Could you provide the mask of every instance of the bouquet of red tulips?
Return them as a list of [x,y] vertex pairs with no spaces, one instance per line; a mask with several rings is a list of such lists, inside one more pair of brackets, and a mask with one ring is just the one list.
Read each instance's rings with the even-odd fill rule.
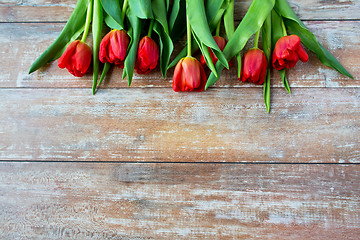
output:
[[[286,0],[253,0],[246,14],[235,30],[234,23],[234,0],[162,0],[78,0],[73,12],[60,35],[54,42],[31,66],[29,73],[33,72],[49,62],[58,59],[58,66],[66,69],[76,77],[83,77],[92,67],[93,77],[93,95],[112,65],[123,68],[123,78],[127,77],[129,87],[135,70],[139,74],[147,74],[159,65],[161,73],[165,77],[168,69],[174,67],[173,86],[173,91],[204,91],[218,80],[223,69],[232,65],[232,58],[236,57],[238,70],[238,77],[240,81],[245,81],[264,86],[264,100],[268,113],[270,109],[270,69],[273,68],[279,71],[285,88],[290,94],[290,89],[286,76],[285,69],[293,68],[299,60],[303,62],[308,61],[308,55],[303,45],[309,50],[315,53],[322,63],[349,77],[353,78],[339,62],[325,49],[299,19],[293,11]],[[186,47],[170,62],[175,44],[186,33],[187,39]],[[254,46],[241,56],[242,51],[246,44],[253,35],[255,35]],[[92,49],[85,43],[91,26],[92,28]],[[198,49],[202,54],[200,62],[191,55]],[[220,36],[220,28],[224,26],[224,35]],[[262,41],[262,51],[259,47],[260,34]],[[205,69],[211,70],[208,77]],[[103,65],[101,75],[99,65]],[[104,29],[109,31],[103,36]]]

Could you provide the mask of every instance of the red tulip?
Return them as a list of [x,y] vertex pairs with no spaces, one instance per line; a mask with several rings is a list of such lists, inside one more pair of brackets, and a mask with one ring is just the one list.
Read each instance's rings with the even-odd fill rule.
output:
[[[214,39],[221,51],[223,51],[226,45],[226,41],[223,37],[217,36],[213,36]],[[217,58],[210,48],[208,48],[210,53],[211,58],[214,65],[216,64],[218,60]],[[200,61],[203,66],[203,67],[207,66],[204,56],[202,54]]]
[[303,62],[307,62],[308,60],[308,55],[301,44],[301,38],[296,35],[292,35],[288,36],[285,36],[279,39],[276,44],[275,47],[273,54],[272,62],[275,69],[280,70],[284,69],[285,67],[287,68],[291,68],[295,66],[299,59]]
[[137,57],[135,65],[135,68],[138,74],[147,74],[157,66],[157,64],[159,57],[159,48],[154,40],[147,36],[145,36],[140,40],[139,44],[139,48],[137,53]]
[[71,42],[62,55],[58,60],[58,65],[61,69],[65,68],[73,75],[77,77],[81,77],[85,75],[89,68],[91,63],[91,57],[92,55],[90,47],[85,43],[79,40],[78,40]]
[[200,92],[204,90],[206,84],[207,78],[204,70],[200,62],[196,58],[190,57],[185,57],[180,60],[176,66],[174,71],[173,80],[173,90],[177,92],[180,91],[196,91]]
[[124,62],[126,55],[127,50],[130,40],[129,36],[127,35],[126,31],[122,30],[117,30],[115,29],[106,34],[102,40],[100,45],[99,58],[102,63],[104,63],[108,62],[122,68],[124,67]]
[[260,85],[264,83],[267,67],[267,61],[265,55],[263,51],[257,48],[252,48],[247,51],[244,55],[242,59],[241,78],[240,80],[244,82],[247,81]]

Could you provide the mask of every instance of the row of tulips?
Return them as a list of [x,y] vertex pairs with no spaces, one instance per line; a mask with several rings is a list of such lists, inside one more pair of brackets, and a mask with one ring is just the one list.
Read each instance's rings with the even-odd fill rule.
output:
[[[173,90],[177,92],[182,91],[204,91],[218,80],[223,69],[232,66],[232,58],[237,57],[238,77],[241,82],[251,82],[258,85],[264,85],[264,100],[268,113],[270,109],[270,67],[279,71],[286,89],[291,92],[286,78],[285,69],[293,68],[298,61],[307,62],[309,58],[302,44],[315,53],[324,64],[335,69],[346,76],[352,77],[340,63],[318,42],[316,38],[297,17],[286,0],[254,0],[239,26],[235,30],[234,23],[234,0],[174,0],[171,5],[165,0],[140,1],[132,0],[78,0],[77,6],[60,36],[35,62],[31,67],[30,73],[38,69],[43,65],[59,56],[58,63],[59,68],[65,68],[76,77],[81,77],[88,73],[92,63],[94,80],[93,91],[101,84],[111,65],[124,68],[123,77],[127,76],[130,85],[134,69],[139,74],[147,74],[159,65],[164,78],[169,68],[175,67],[173,78]],[[174,43],[179,40],[185,31],[187,36],[187,46],[169,63]],[[93,50],[85,43],[91,22],[93,26]],[[254,46],[241,56],[241,52],[249,39],[255,34]],[[111,30],[101,39],[102,26],[105,22]],[[193,52],[200,49],[202,55],[200,61],[192,56]],[[104,64],[103,71],[98,82],[99,62]],[[224,26],[225,37],[220,36],[220,27]],[[144,26],[148,26],[146,35],[140,39],[140,35],[145,30]],[[259,49],[259,40],[261,34],[263,50]],[[152,38],[153,29],[159,37]],[[210,76],[206,75],[205,69],[210,69]],[[78,40],[81,33],[83,38]],[[216,36],[211,36],[214,31]]]

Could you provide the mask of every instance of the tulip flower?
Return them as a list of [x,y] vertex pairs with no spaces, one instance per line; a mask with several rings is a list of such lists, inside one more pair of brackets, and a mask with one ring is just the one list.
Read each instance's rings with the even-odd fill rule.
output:
[[303,62],[307,62],[308,60],[308,55],[305,50],[301,44],[301,38],[296,35],[288,35],[290,36],[285,36],[279,39],[276,44],[274,49],[272,61],[273,67],[278,70],[281,70],[285,68],[291,68],[295,66],[299,59]]
[[190,56],[188,56],[181,59],[176,66],[174,71],[173,80],[173,89],[175,92],[184,91],[195,91],[200,92],[204,90],[206,84],[207,78],[204,70],[201,64],[197,59]]
[[91,57],[92,55],[90,47],[85,43],[79,40],[78,40],[71,42],[62,55],[58,60],[58,65],[61,69],[65,68],[73,75],[77,77],[81,77],[85,75],[89,68],[91,63]]
[[151,38],[147,36],[145,36],[140,40],[137,55],[135,66],[135,68],[138,74],[146,74],[148,73],[156,67],[158,62],[159,56],[159,48],[155,41]]
[[263,51],[258,48],[252,48],[247,51],[244,55],[242,61],[243,62],[241,70],[241,77],[242,78],[238,79],[244,82],[247,81],[260,85],[264,83],[264,81],[267,69],[267,62],[266,57]]
[[[223,51],[226,45],[226,41],[223,37],[217,36],[215,36],[213,37],[216,43],[220,49],[222,51]],[[218,60],[214,53],[213,52],[210,48],[208,48],[212,61],[214,65],[216,64]],[[207,66],[204,56],[202,54],[200,61],[203,67]]]
[[128,35],[125,30],[118,30],[114,29],[107,34],[105,35],[100,44],[99,58],[102,63],[104,63],[108,62],[122,68],[124,67],[124,62],[126,55],[127,50],[130,40],[129,36]]

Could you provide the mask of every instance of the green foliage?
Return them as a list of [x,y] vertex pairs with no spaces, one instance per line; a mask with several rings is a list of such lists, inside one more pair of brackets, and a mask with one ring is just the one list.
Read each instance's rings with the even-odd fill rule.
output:
[[110,28],[115,29],[124,29],[124,26],[122,16],[122,11],[121,7],[123,3],[123,0],[101,0],[102,5],[104,10],[107,14],[106,18],[105,16],[105,21]]
[[[251,36],[255,34],[262,26],[265,20],[270,12],[273,8],[276,0],[254,0],[250,6],[250,7],[243,19],[235,31],[233,35],[229,40],[223,52],[224,56],[229,60],[241,51]],[[210,86],[214,84],[219,79],[219,75],[217,78],[212,72],[209,77],[206,85],[206,89]],[[220,63],[216,63],[216,68],[218,75],[222,71],[224,67]]]

